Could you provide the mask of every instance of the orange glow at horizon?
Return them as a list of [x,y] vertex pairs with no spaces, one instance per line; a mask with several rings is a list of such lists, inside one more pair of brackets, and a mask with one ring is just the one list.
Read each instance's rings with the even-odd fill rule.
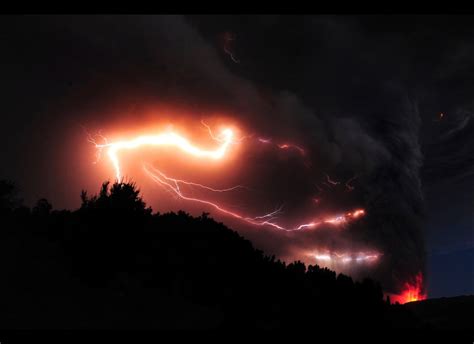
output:
[[413,283],[406,282],[404,285],[404,289],[401,294],[395,295],[389,295],[393,304],[397,302],[401,304],[417,301],[424,300],[427,298],[427,294],[423,292],[423,276],[421,272],[415,276],[415,282]]

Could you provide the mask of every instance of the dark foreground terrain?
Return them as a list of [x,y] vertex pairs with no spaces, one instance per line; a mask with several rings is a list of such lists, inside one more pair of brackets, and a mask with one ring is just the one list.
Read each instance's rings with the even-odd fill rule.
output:
[[41,200],[31,209],[21,206],[15,198],[13,185],[3,182],[0,188],[1,229],[0,234],[0,329],[191,329],[222,328],[227,329],[270,328],[288,329],[320,328],[395,329],[418,329],[443,328],[472,330],[473,297],[431,300],[405,305],[390,305],[384,300],[381,286],[374,280],[353,281],[350,277],[316,266],[306,266],[300,262],[286,264],[255,249],[248,240],[207,216],[193,217],[183,212],[154,215],[141,199],[135,185],[128,183],[104,184],[98,195],[91,197],[83,191],[81,208],[75,211],[54,211],[47,200]]
[[455,330],[456,329],[469,329],[474,332],[474,295],[462,296],[447,298],[430,299],[421,301],[408,303],[403,306],[411,311],[427,326],[431,328]]

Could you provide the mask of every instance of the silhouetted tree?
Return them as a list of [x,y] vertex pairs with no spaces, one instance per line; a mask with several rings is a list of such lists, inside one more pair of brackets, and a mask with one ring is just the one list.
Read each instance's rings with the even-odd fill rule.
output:
[[[38,298],[47,293],[63,295],[60,302],[48,304],[48,309],[34,318],[34,324],[61,323],[65,318],[83,321],[86,327],[159,327],[190,326],[236,328],[300,328],[311,327],[315,324],[328,327],[335,323],[339,326],[369,328],[397,324],[416,326],[416,322],[407,313],[384,302],[380,285],[372,280],[354,281],[349,277],[316,265],[307,267],[299,261],[288,264],[265,254],[236,232],[213,220],[207,212],[196,218],[183,211],[155,215],[145,204],[136,185],[131,182],[104,182],[97,195],[89,197],[86,191],[81,192],[81,207],[76,211],[52,211],[52,205],[45,199],[40,199],[30,213],[27,208],[2,214],[3,225],[9,230],[2,231],[0,252],[14,252],[16,264],[4,280],[12,284],[12,290],[21,290],[26,286],[36,286],[32,291]],[[13,208],[14,188],[9,184],[3,184],[2,206]],[[27,322],[26,312],[19,313],[18,317],[3,316],[0,309],[0,326],[19,325],[10,319]],[[1,299],[2,309],[13,313],[24,298]],[[198,314],[183,326],[185,314]],[[176,323],[169,323],[172,316]]]
[[14,182],[6,180],[0,180],[0,209],[7,210],[12,210],[17,207],[21,206],[21,201],[18,197],[19,190],[17,186]]
[[32,213],[35,215],[44,216],[49,215],[52,209],[52,205],[47,199],[43,198],[41,199],[39,199],[36,204],[32,210]]
[[151,208],[147,208],[145,203],[140,196],[140,191],[134,182],[114,182],[111,187],[109,187],[110,183],[109,181],[103,183],[98,196],[96,195],[89,198],[85,190],[81,191],[82,209],[101,209],[114,210],[124,212],[131,212],[146,215],[151,214]]

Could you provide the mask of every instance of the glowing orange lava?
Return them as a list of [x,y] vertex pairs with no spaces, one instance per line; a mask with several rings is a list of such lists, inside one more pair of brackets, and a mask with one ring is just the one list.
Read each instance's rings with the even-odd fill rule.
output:
[[393,303],[399,302],[398,303],[402,304],[410,302],[423,300],[427,298],[427,295],[423,291],[423,276],[421,272],[415,276],[414,283],[405,282],[404,289],[402,293],[398,295],[391,295],[391,299]]

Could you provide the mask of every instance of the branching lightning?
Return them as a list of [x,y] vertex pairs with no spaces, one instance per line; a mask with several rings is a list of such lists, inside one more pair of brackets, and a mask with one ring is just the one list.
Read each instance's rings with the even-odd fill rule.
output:
[[[143,164],[143,170],[149,178],[163,188],[170,194],[178,199],[211,207],[223,215],[237,219],[250,225],[290,232],[294,231],[313,230],[323,226],[326,229],[343,229],[350,223],[357,220],[366,215],[366,211],[362,208],[331,215],[318,213],[308,215],[305,220],[291,226],[283,225],[287,222],[282,219],[284,212],[283,206],[279,206],[267,213],[259,215],[250,215],[233,209],[212,199],[212,194],[236,192],[241,189],[249,191],[248,187],[241,185],[219,188],[192,181],[174,178],[167,175],[160,170],[149,164]],[[202,121],[203,126],[211,139],[218,144],[214,149],[204,149],[193,143],[186,137],[175,132],[170,128],[154,135],[139,136],[128,140],[122,140],[111,142],[99,132],[96,136],[88,134],[88,141],[95,145],[97,149],[97,161],[101,159],[101,154],[105,152],[111,163],[117,180],[121,180],[123,174],[120,158],[124,151],[138,150],[145,146],[160,147],[173,147],[185,156],[195,157],[204,162],[208,161],[225,159],[228,155],[233,144],[241,143],[254,135],[236,138],[233,129],[225,128],[217,134],[206,123]],[[321,264],[341,268],[347,265],[371,264],[377,262],[383,254],[378,252],[335,252],[322,250],[310,252],[309,257]],[[311,198],[314,204],[319,205],[326,197],[326,193],[339,186],[344,188],[349,192],[354,190],[353,182],[358,176],[356,175],[345,182],[334,180],[326,173],[324,180],[315,185],[318,194]],[[426,294],[422,294],[422,275],[418,274],[412,283],[406,283],[403,292],[399,295],[393,295],[393,300],[402,303],[426,298]],[[296,151],[304,157],[307,153],[303,147],[289,143],[276,143],[270,138],[256,136],[255,139],[258,143],[272,146],[276,149]]]
[[[192,197],[182,190],[182,186],[194,187],[213,192],[231,192],[245,187],[241,185],[234,186],[222,189],[215,188],[202,184],[169,177],[159,170],[143,164],[144,172],[154,181],[164,187],[167,191],[181,199],[188,201],[205,204],[214,208],[224,214],[246,222],[253,225],[271,227],[279,230],[292,231],[316,228],[324,224],[336,227],[340,227],[364,215],[365,211],[361,209],[333,216],[323,217],[313,217],[313,220],[290,227],[283,226],[276,221],[282,213],[283,207],[279,207],[271,212],[253,217],[238,213],[208,199]],[[186,138],[172,131],[166,131],[156,135],[140,136],[133,139],[114,142],[109,142],[103,135],[97,134],[104,143],[97,143],[91,135],[89,135],[89,142],[93,142],[98,150],[98,158],[103,149],[105,149],[114,169],[117,180],[121,180],[122,174],[119,156],[121,151],[138,149],[144,146],[173,146],[185,154],[205,159],[218,160],[225,157],[231,144],[242,142],[246,137],[235,139],[233,130],[227,128],[215,135],[208,124],[201,122],[212,139],[220,144],[215,150],[202,149],[192,143]],[[290,144],[276,144],[278,148],[283,149],[296,148],[301,154],[305,153],[304,149],[298,146]],[[258,138],[261,143],[271,143],[271,139]],[[331,181],[328,175],[328,181]]]
[[[288,149],[293,149],[297,150],[300,154],[304,156],[306,153],[306,151],[301,147],[297,145],[289,143],[283,143],[279,144],[274,144],[277,148],[285,150]],[[256,140],[258,140],[258,142],[265,144],[273,144],[272,140],[268,138],[264,138],[260,137]]]
[[293,227],[286,227],[276,223],[278,216],[282,214],[282,206],[269,213],[253,217],[244,215],[228,209],[210,200],[187,196],[178,184],[182,183],[195,186],[216,192],[222,192],[235,190],[237,188],[242,188],[243,186],[237,186],[225,189],[216,189],[203,185],[184,181],[168,177],[162,172],[154,168],[144,165],[144,171],[151,179],[171,192],[175,195],[184,200],[208,205],[214,208],[220,212],[246,222],[253,225],[262,226],[269,226],[280,230],[291,231],[301,230],[311,228],[315,228],[323,224],[333,225],[337,227],[343,225],[364,215],[365,211],[362,209],[358,209],[352,212],[348,212],[344,214],[315,220],[308,223],[304,223]]
[[354,176],[347,181],[345,183],[345,187],[346,187],[348,192],[350,192],[354,190],[356,188],[351,184],[358,176],[356,175]]
[[328,183],[335,186],[340,184],[341,183],[337,181],[333,181],[330,177],[330,176],[326,174],[327,183]]
[[229,55],[233,62],[238,63],[240,63],[240,60],[236,58],[231,50],[231,46],[233,41],[235,41],[235,37],[232,33],[228,32],[227,31],[224,35],[224,42],[223,49],[226,54]]

